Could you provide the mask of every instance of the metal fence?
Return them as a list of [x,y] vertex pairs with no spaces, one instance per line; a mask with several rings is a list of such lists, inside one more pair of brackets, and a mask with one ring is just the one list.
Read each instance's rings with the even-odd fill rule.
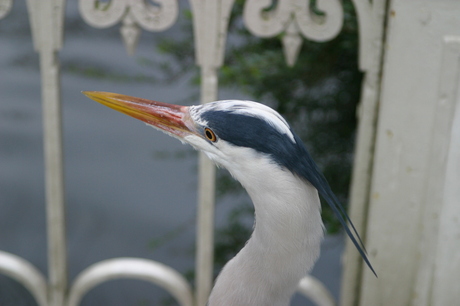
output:
[[[197,225],[196,288],[194,293],[183,276],[171,268],[154,261],[136,258],[115,258],[102,261],[83,270],[72,283],[68,285],[67,266],[63,163],[59,52],[63,44],[65,0],[27,0],[33,43],[39,55],[42,86],[42,102],[44,129],[44,137],[49,277],[47,278],[29,262],[13,254],[0,251],[0,272],[17,280],[31,292],[39,305],[78,305],[84,295],[92,288],[108,280],[118,278],[135,278],[151,282],[166,289],[182,305],[205,305],[212,286],[214,195],[215,167],[201,154],[199,158],[199,201]],[[282,42],[287,65],[294,65],[304,37],[316,41],[326,41],[335,37],[341,30],[343,19],[343,9],[339,0],[317,0],[316,5],[325,15],[313,16],[308,1],[297,0],[279,1],[276,7],[268,11],[272,1],[246,0],[244,8],[244,19],[246,27],[252,34],[262,37],[270,37],[283,33]],[[375,120],[380,68],[380,46],[384,5],[383,1],[354,0],[360,23],[360,68],[367,72],[363,92],[363,100],[361,105],[359,143],[357,154],[361,162],[355,166],[354,181],[354,201],[364,201],[368,195],[358,193],[369,189],[361,183],[368,182],[372,143],[375,132],[372,127]],[[141,31],[162,31],[173,25],[178,17],[179,9],[177,1],[169,0],[156,0],[154,5],[142,0],[112,0],[104,3],[94,0],[79,0],[80,14],[87,24],[97,28],[102,28],[121,23],[120,32],[128,53],[133,53]],[[190,0],[193,22],[196,62],[201,71],[201,103],[217,100],[218,80],[217,73],[223,62],[228,22],[234,0]],[[322,284],[312,277],[308,276],[299,283],[299,292],[308,296],[319,305],[333,305],[334,301]],[[359,269],[356,258],[346,276],[351,286],[355,284]],[[0,0],[0,18],[6,16],[13,4],[13,0]],[[354,214],[358,231],[363,228],[363,213]]]

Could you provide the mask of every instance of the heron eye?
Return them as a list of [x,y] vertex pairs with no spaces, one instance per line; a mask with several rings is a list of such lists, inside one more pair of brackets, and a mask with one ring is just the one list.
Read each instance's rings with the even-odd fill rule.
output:
[[205,137],[210,141],[213,142],[217,141],[217,138],[215,134],[211,129],[207,128],[205,128],[204,133]]

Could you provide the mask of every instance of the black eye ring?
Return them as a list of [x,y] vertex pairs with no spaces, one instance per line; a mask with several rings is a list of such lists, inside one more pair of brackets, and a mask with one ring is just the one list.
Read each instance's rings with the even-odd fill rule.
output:
[[211,129],[207,128],[204,129],[204,134],[207,139],[212,142],[216,142],[217,140],[217,138],[215,134]]

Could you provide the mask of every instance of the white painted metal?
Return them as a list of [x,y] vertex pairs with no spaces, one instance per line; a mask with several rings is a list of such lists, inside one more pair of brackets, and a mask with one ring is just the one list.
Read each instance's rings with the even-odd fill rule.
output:
[[286,32],[282,42],[287,63],[290,67],[294,65],[301,46],[302,41],[300,33],[309,39],[316,41],[326,41],[332,39],[340,32],[343,22],[343,9],[339,0],[320,0],[316,1],[316,7],[326,15],[317,17],[310,9],[309,2],[301,0],[293,0],[279,1],[274,10],[266,11],[272,4],[272,0],[246,0],[244,8],[243,15],[246,26],[250,32],[254,35],[262,37],[271,37]]
[[[422,233],[421,257],[416,289],[417,304],[422,305],[452,304],[454,299],[459,297],[458,289],[455,284],[459,269],[458,251],[452,250],[452,245],[458,245],[458,240],[460,228],[458,221],[458,186],[459,179],[458,174],[459,145],[458,141],[460,128],[459,110],[460,98],[458,94],[460,71],[460,36],[448,36],[444,38],[442,68],[440,78],[438,98],[435,121],[432,138],[433,144],[431,151],[429,177],[427,184],[425,203],[425,212],[423,217],[424,227]],[[432,203],[439,203],[439,205],[432,205]]]
[[[387,0],[375,0],[371,2],[367,0],[353,0],[358,19],[359,39],[359,67],[365,73],[361,91],[361,98],[357,112],[358,122],[354,161],[350,191],[349,214],[357,230],[365,241],[366,234],[366,227],[373,158],[380,91],[384,33],[384,26]],[[346,247],[343,259],[343,272],[341,288],[341,306],[356,306],[358,302],[363,264],[361,257],[351,241],[346,240]]]
[[292,21],[287,28],[283,37],[282,36],[283,51],[286,63],[290,68],[294,66],[301,48],[303,40],[298,31],[295,24]]
[[[190,0],[193,16],[194,35],[197,65],[201,67],[201,104],[217,100],[218,92],[218,84],[217,69],[222,66],[223,62],[228,22],[234,0]],[[197,231],[196,272],[196,305],[205,305],[211,291],[213,279],[213,265],[214,241],[213,237],[214,223],[214,215],[215,167],[212,163],[204,154],[200,152],[199,163],[199,173],[198,208]]]
[[336,305],[333,297],[324,285],[318,280],[312,276],[308,275],[301,279],[298,286],[297,291],[302,294],[309,298],[315,303],[319,306],[332,306]]
[[37,302],[38,306],[48,306],[48,288],[46,279],[31,263],[15,255],[6,252],[0,251],[0,273],[4,274],[16,280],[27,288]]
[[177,0],[156,0],[157,6],[142,0],[112,0],[108,2],[96,0],[79,0],[79,7],[82,18],[90,25],[97,28],[104,28],[112,26],[121,21],[123,22],[120,32],[122,36],[128,54],[134,54],[141,31],[140,27],[149,31],[162,31],[167,29],[175,23],[178,15],[178,5]]
[[65,226],[64,180],[62,142],[62,129],[61,118],[59,62],[56,52],[62,47],[63,37],[64,0],[35,1],[29,0],[28,4],[29,14],[33,16],[31,24],[33,31],[34,46],[39,53],[42,89],[43,119],[44,136],[45,178],[47,222],[48,244],[48,272],[49,276],[48,287],[48,303],[52,306],[64,305],[67,286],[67,263]]
[[13,3],[13,1],[11,0],[0,0],[0,19],[4,18],[10,11],[12,7]]
[[116,258],[102,261],[92,265],[80,273],[76,279],[70,290],[68,306],[77,306],[83,297],[89,290],[106,281],[123,278],[133,278],[148,281],[163,288],[174,296],[180,305],[189,306],[193,306],[193,297],[191,289],[188,283],[178,272],[171,268],[155,261],[137,258]]
[[127,8],[129,4],[124,0],[112,0],[109,2],[104,2],[96,0],[80,0],[79,3],[80,14],[86,23],[94,27],[99,28],[104,28],[116,25],[122,18],[126,13]]
[[420,248],[420,260],[413,304],[422,306],[435,305],[455,305],[460,297],[458,289],[458,276],[460,272],[460,259],[459,254],[455,247],[459,245],[460,229],[459,221],[460,213],[458,202],[459,196],[460,170],[460,96],[458,90],[460,86],[460,36],[445,36],[443,42],[443,49],[438,94],[435,112],[435,116],[431,139],[432,143],[429,160],[428,178],[426,182],[424,212],[422,219],[423,225]]
[[359,301],[359,305],[456,305],[460,297],[458,286],[458,255],[459,241],[456,235],[459,231],[458,214],[458,167],[459,154],[458,122],[456,111],[460,86],[458,70],[459,60],[456,42],[460,36],[460,2],[443,0],[422,1],[406,0],[392,0],[389,7],[388,21],[375,153],[374,158],[366,242],[371,261],[379,275],[378,279],[364,269]]
[[[433,248],[437,250],[435,261],[433,264],[434,269],[433,273],[432,296],[429,304],[434,305],[453,305],[460,300],[460,294],[458,286],[458,281],[460,273],[460,254],[459,250],[460,242],[460,206],[459,204],[460,194],[460,97],[459,93],[460,85],[459,79],[460,73],[460,36],[445,38],[455,44],[455,57],[454,62],[450,62],[446,65],[455,66],[455,90],[450,92],[455,94],[454,98],[455,110],[446,118],[452,118],[452,128],[449,134],[445,135],[449,143],[446,160],[445,184],[442,188],[443,198],[441,212],[439,216],[439,227],[438,240]],[[426,206],[432,203],[425,203]]]

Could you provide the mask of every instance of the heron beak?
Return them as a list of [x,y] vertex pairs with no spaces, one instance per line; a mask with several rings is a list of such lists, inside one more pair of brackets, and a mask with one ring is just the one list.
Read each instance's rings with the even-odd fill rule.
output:
[[91,91],[84,91],[83,94],[97,102],[109,107],[120,112],[140,120],[173,136],[182,140],[186,135],[195,134],[193,122],[190,117],[188,107],[149,100],[115,93]]

